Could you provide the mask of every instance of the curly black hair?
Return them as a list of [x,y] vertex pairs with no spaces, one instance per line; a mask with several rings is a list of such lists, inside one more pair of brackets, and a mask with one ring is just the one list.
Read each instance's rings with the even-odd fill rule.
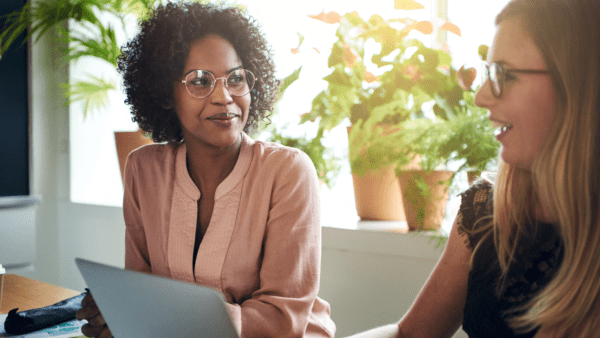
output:
[[141,22],[141,32],[123,48],[118,60],[118,71],[122,74],[127,98],[124,103],[131,105],[131,114],[142,130],[151,134],[154,142],[183,142],[183,135],[179,119],[174,108],[173,82],[181,79],[191,43],[208,35],[215,34],[232,44],[244,67],[255,74],[256,81],[251,93],[251,102],[248,119],[243,131],[250,133],[257,129],[258,122],[269,117],[278,96],[278,81],[275,76],[275,67],[270,48],[265,40],[255,19],[235,7],[227,7],[215,4],[185,3],[170,3],[156,7],[147,20]]

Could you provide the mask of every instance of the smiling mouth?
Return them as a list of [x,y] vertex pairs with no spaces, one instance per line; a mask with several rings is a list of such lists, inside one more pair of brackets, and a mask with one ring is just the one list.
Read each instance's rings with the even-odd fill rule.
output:
[[209,120],[223,120],[223,121],[232,119],[236,117],[238,117],[240,116],[234,113],[220,113],[207,118]]
[[513,125],[511,123],[505,122],[492,121],[492,127],[496,128],[495,129],[495,132],[494,132],[496,136],[505,132],[511,129],[512,129]]

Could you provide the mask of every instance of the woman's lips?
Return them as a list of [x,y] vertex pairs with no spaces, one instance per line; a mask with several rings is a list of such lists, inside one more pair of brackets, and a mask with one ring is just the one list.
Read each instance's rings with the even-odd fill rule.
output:
[[213,120],[227,120],[232,119],[236,117],[238,117],[240,116],[234,113],[220,113],[213,115],[206,119]]
[[497,138],[512,129],[513,127],[512,123],[499,121],[493,120],[491,120],[492,124],[492,127],[495,128],[494,135],[495,133],[496,138]]
[[206,119],[217,125],[225,127],[231,126],[236,118],[240,118],[238,117],[240,116],[234,113],[218,113]]

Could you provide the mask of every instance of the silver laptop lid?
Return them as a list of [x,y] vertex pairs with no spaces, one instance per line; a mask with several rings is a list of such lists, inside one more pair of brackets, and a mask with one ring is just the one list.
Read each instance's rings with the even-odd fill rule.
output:
[[221,294],[209,288],[149,274],[126,270],[82,259],[76,258],[76,263],[114,337],[136,338],[163,337],[214,337],[235,338],[239,337],[228,313]]

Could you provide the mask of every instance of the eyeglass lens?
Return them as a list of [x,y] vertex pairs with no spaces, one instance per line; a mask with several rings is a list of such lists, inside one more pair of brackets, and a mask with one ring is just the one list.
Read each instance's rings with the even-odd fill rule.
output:
[[[216,84],[216,80],[213,74],[207,71],[201,70],[197,70],[188,74],[185,79],[186,87],[189,93],[196,98],[204,98],[211,94]],[[242,96],[247,94],[252,90],[255,80],[254,75],[250,71],[243,69],[238,69],[229,73],[225,81],[225,85],[228,89],[231,95],[236,96]]]
[[499,97],[502,93],[503,70],[501,66],[495,63],[484,66],[486,67],[484,74],[486,74],[487,78],[482,80],[489,80],[491,89],[494,96]]

